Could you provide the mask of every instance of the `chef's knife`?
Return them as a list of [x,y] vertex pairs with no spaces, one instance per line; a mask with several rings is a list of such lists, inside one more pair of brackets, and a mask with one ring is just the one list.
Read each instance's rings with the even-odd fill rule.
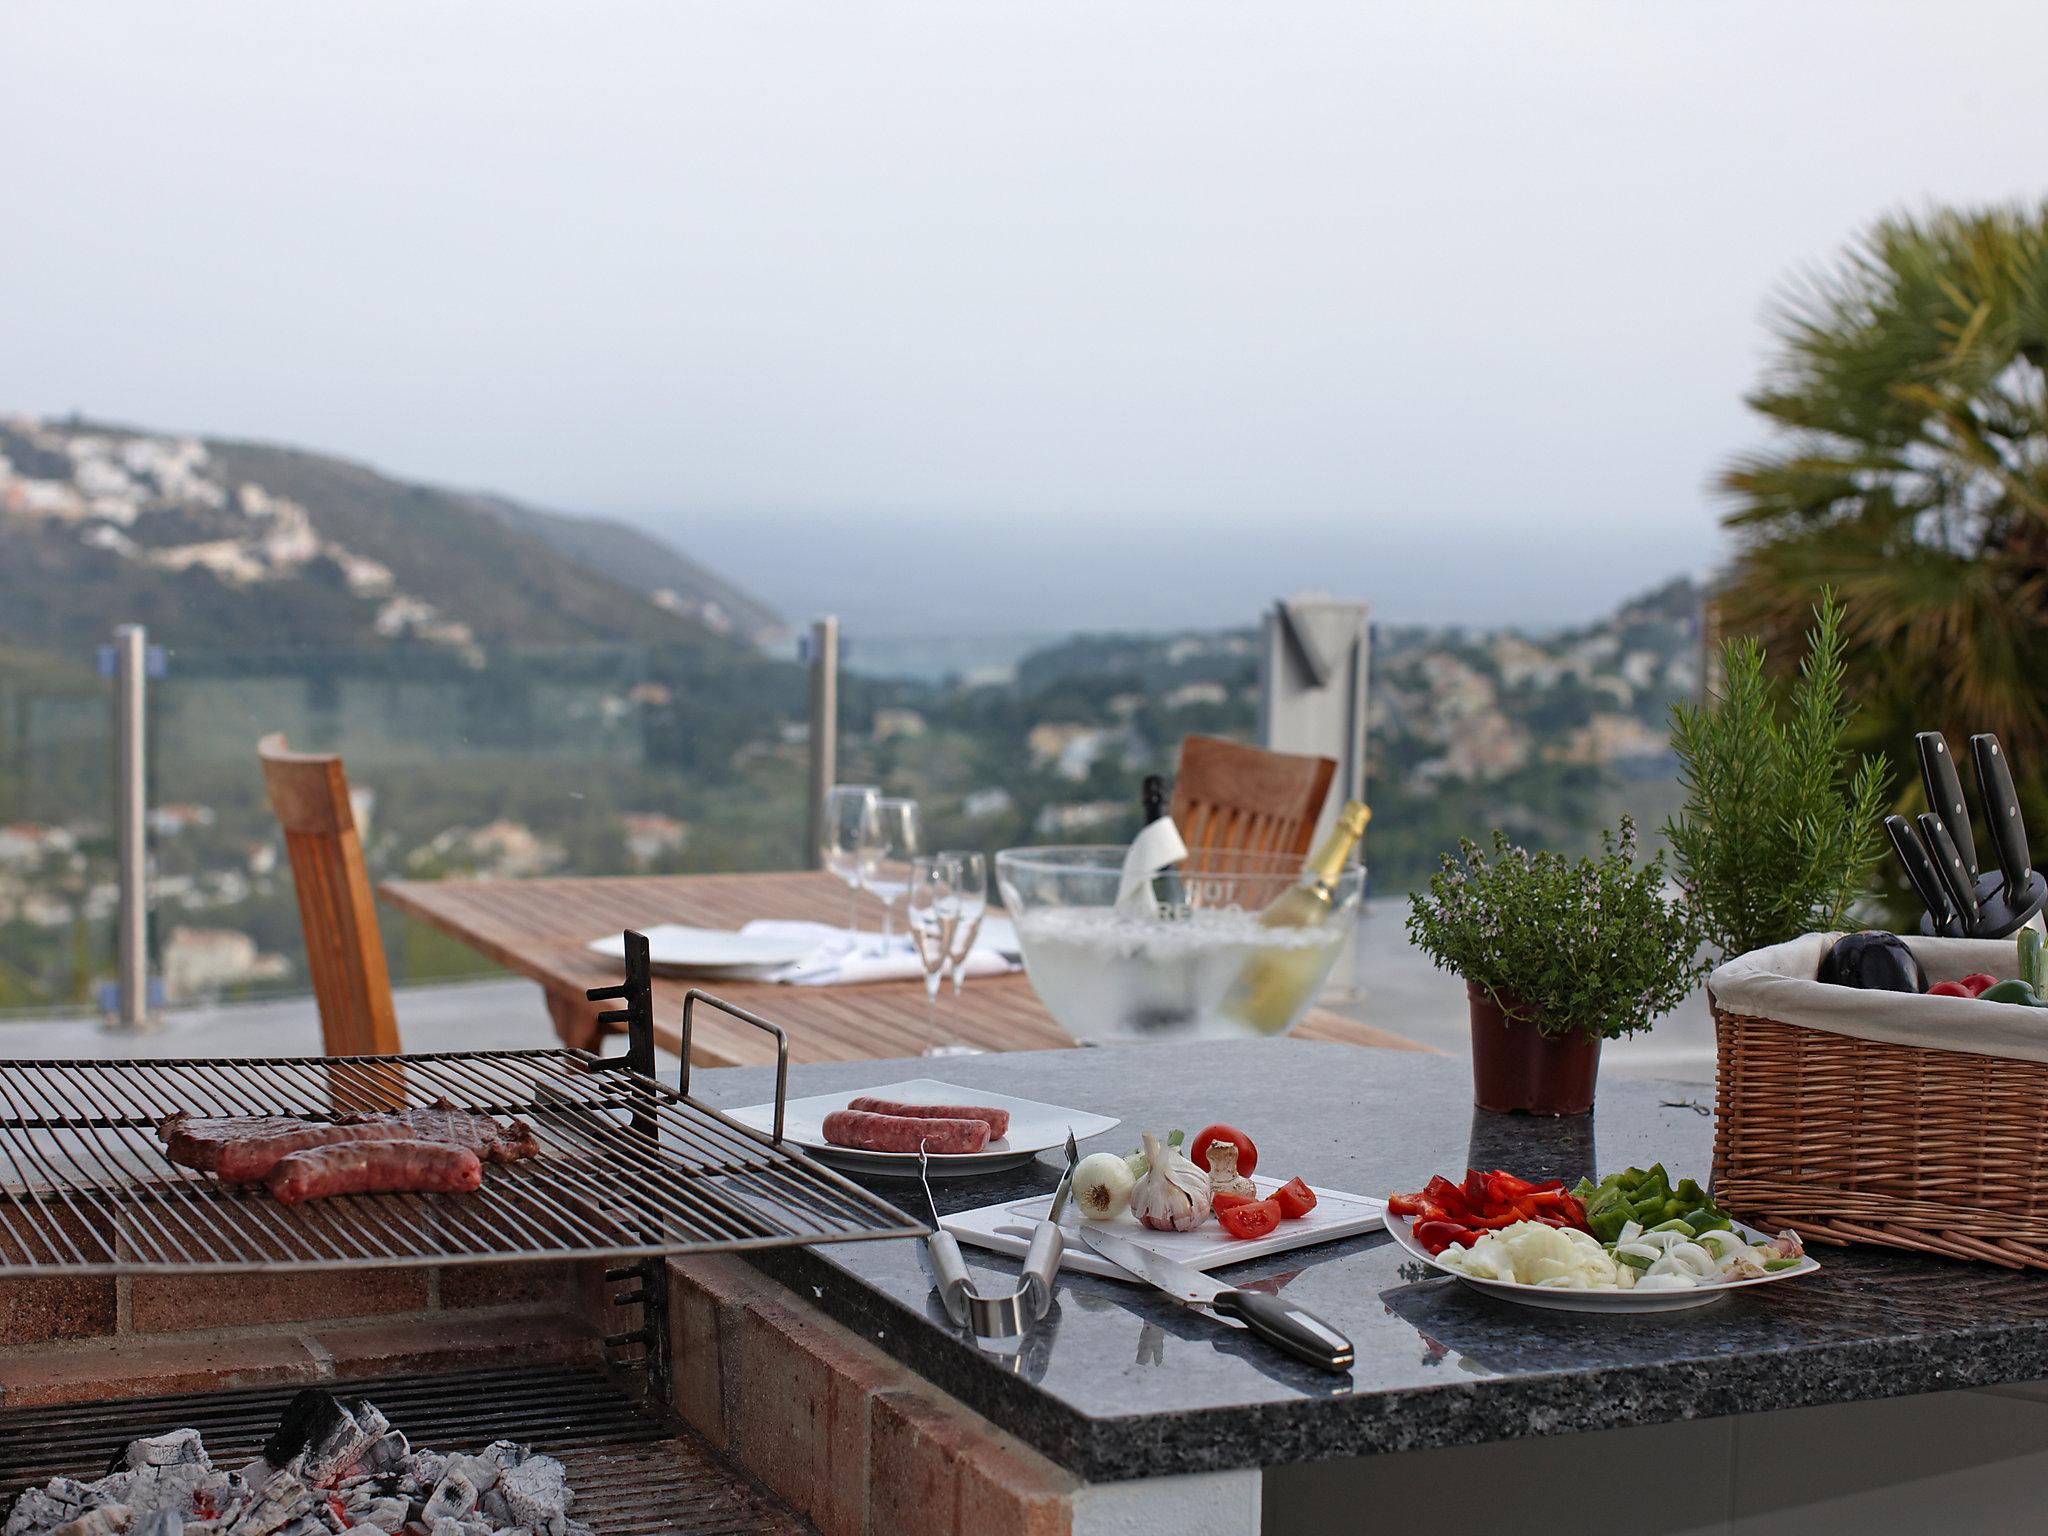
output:
[[1922,812],[1916,819],[1932,861],[1943,877],[1948,890],[1961,914],[1966,934],[1976,934],[1981,918],[1974,876],[1966,867],[1943,819],[1933,812]]
[[2013,778],[1996,735],[1985,733],[1972,736],[1971,741],[1986,820],[2002,872],[2007,900],[2018,906],[2032,881],[2031,857]]
[[1956,937],[1964,936],[1959,916],[1945,882],[1935,867],[1912,825],[1902,816],[1894,814],[1885,818],[1884,827],[1911,883],[1927,910],[1931,932],[1935,936]]
[[1207,1308],[1222,1316],[1236,1319],[1254,1334],[1307,1363],[1335,1373],[1349,1373],[1355,1357],[1352,1342],[1313,1314],[1273,1295],[1227,1287],[1199,1271],[1163,1257],[1120,1236],[1081,1227],[1082,1242],[1123,1269],[1186,1305]]
[[1953,757],[1949,752],[1944,733],[1937,731],[1924,731],[1915,736],[1929,806],[1945,828],[1970,877],[1967,884],[1974,906],[1975,882],[1979,867],[1970,815]]

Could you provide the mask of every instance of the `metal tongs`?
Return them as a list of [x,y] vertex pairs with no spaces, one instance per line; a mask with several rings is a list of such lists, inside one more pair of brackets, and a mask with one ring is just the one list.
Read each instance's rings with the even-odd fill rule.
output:
[[928,1153],[920,1146],[920,1177],[931,1213],[933,1232],[927,1242],[937,1276],[940,1300],[950,1320],[970,1331],[978,1341],[996,1347],[1015,1347],[1032,1323],[1044,1317],[1052,1304],[1055,1278],[1063,1256],[1064,1242],[1058,1223],[1070,1193],[1078,1156],[1077,1141],[1070,1130],[1066,1144],[1066,1166],[1046,1215],[1035,1223],[1022,1267],[1019,1286],[1004,1295],[985,1296],[973,1285],[954,1235],[941,1224],[928,1179]]

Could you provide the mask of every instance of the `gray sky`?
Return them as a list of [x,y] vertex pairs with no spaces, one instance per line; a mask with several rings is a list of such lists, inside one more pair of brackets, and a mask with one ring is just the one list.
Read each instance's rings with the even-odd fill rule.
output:
[[0,9],[0,406],[291,442],[367,459],[393,472],[642,520],[799,616],[829,605],[858,633],[1243,622],[1277,591],[1316,587],[1373,599],[1390,620],[1570,621],[1717,554],[1711,472],[1757,434],[1739,404],[1762,359],[1767,294],[1886,209],[2048,193],[2048,8],[2026,3],[1245,4],[1245,0],[849,0],[626,4],[100,4],[73,0]]

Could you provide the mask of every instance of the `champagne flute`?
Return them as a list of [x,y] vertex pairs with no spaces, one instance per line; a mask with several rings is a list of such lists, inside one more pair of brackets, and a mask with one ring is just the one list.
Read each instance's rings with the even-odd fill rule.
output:
[[[906,919],[914,950],[923,969],[927,1002],[927,1032],[937,1037],[937,997],[952,949],[959,917],[958,864],[953,858],[943,855],[913,857],[907,882]],[[974,1048],[955,1041],[927,1045],[922,1054],[934,1056],[974,1053]]]
[[849,886],[849,916],[847,938],[849,952],[859,948],[857,896],[874,855],[880,791],[873,785],[834,785],[827,793],[821,819],[821,857],[826,869]]
[[877,800],[871,854],[863,870],[863,883],[883,904],[882,953],[886,955],[893,944],[893,906],[909,889],[912,862],[922,850],[922,827],[918,802],[900,797],[882,797]]
[[955,888],[958,900],[958,916],[949,949],[948,959],[954,1002],[957,1010],[964,978],[964,968],[975,943],[988,904],[986,858],[980,851],[942,850],[938,857],[951,861],[955,868]]

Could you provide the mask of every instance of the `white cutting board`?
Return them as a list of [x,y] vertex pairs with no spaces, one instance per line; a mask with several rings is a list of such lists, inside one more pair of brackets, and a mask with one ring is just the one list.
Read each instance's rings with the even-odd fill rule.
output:
[[[1203,1271],[1382,1229],[1385,1218],[1385,1200],[1311,1186],[1318,1198],[1317,1206],[1300,1219],[1284,1220],[1270,1236],[1245,1241],[1231,1237],[1213,1218],[1189,1232],[1165,1232],[1145,1228],[1126,1211],[1109,1223],[1089,1223],[1069,1208],[1061,1225],[1067,1229],[1092,1226],[1115,1233],[1179,1263]],[[1031,1227],[1048,1212],[1052,1196],[1045,1194],[945,1215],[940,1223],[960,1241],[1021,1258],[1029,1245]],[[1068,1235],[1061,1267],[1079,1272],[1140,1283],[1121,1268],[1085,1247],[1078,1236]],[[1268,1196],[1284,1182],[1255,1176],[1252,1180],[1261,1197]]]

